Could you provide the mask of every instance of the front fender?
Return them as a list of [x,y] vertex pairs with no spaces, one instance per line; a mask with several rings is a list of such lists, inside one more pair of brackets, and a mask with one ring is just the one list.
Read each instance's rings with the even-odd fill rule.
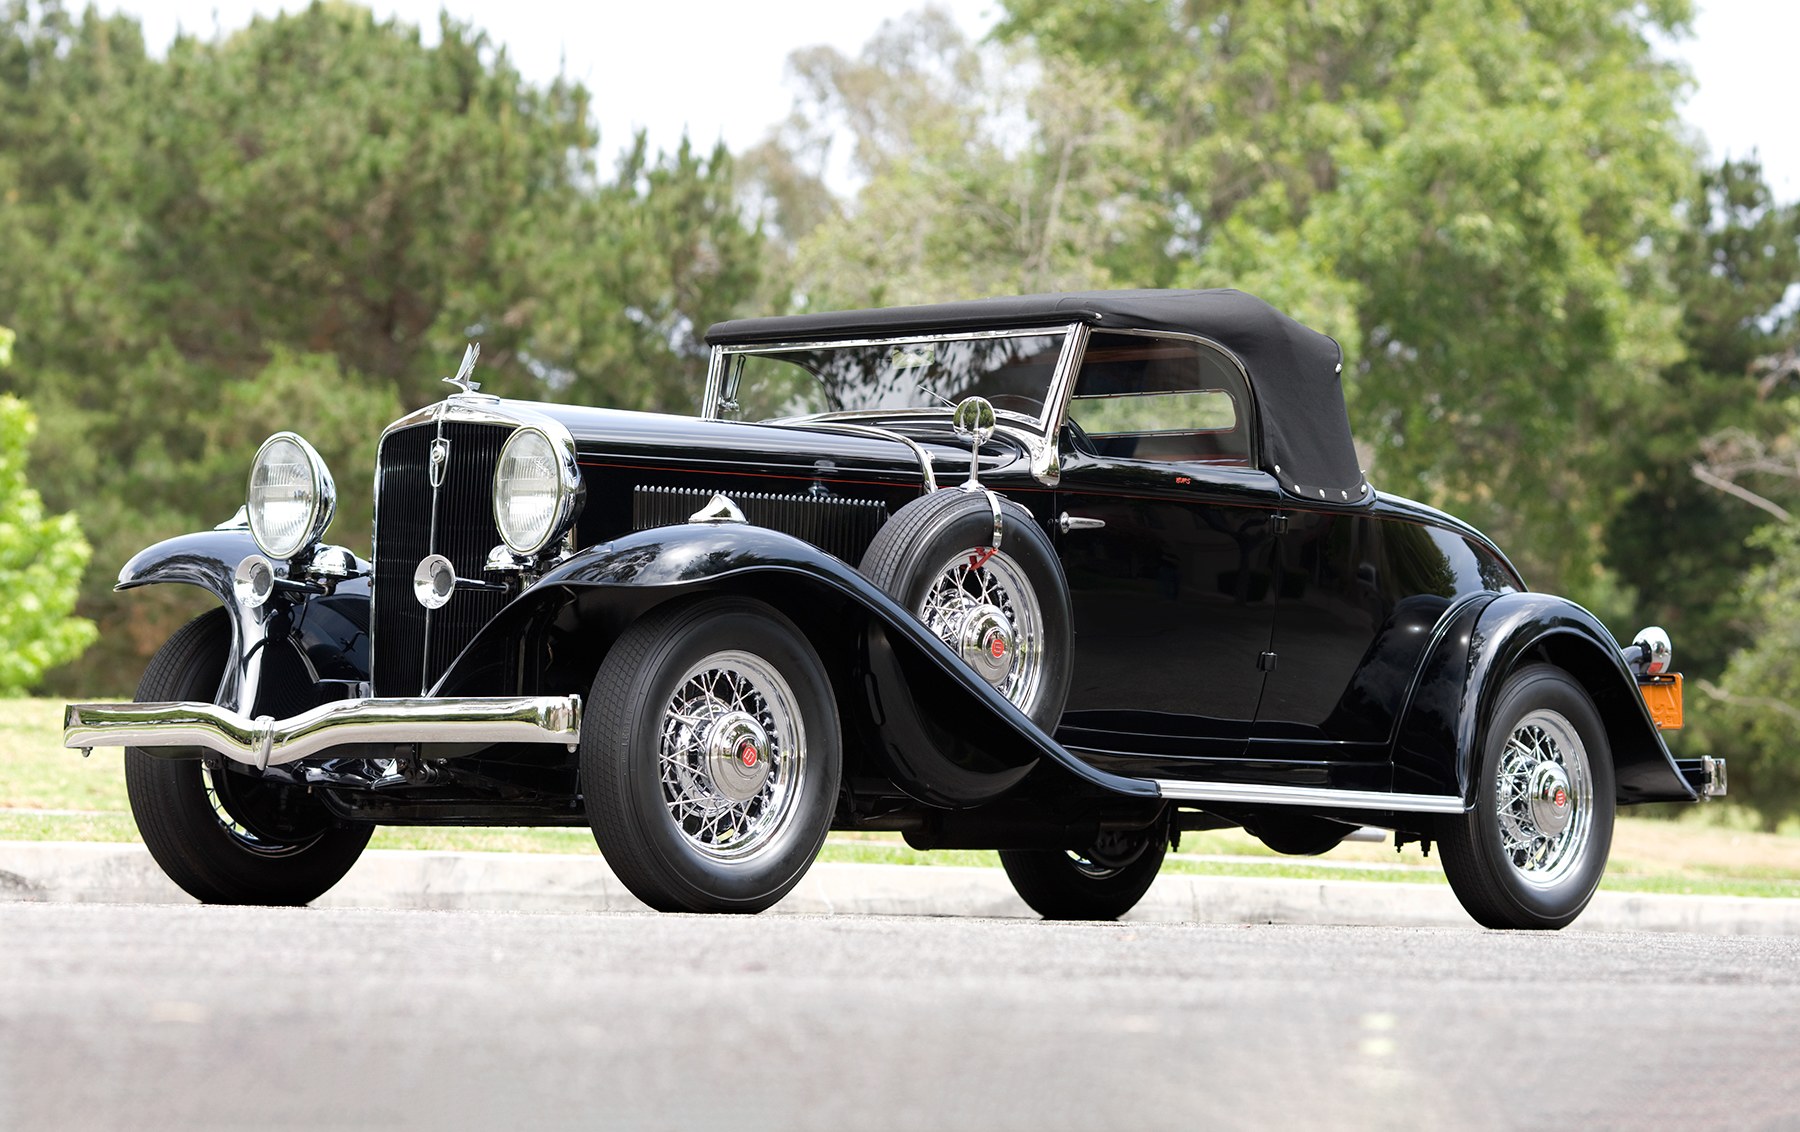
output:
[[1622,804],[1656,801],[1694,801],[1696,797],[1660,736],[1616,642],[1600,622],[1579,605],[1554,595],[1520,592],[1459,606],[1424,670],[1402,726],[1395,753],[1398,789],[1454,791],[1470,803],[1474,792],[1474,769],[1502,688],[1511,672],[1528,663],[1549,662],[1568,672],[1591,697],[1607,731],[1615,770],[1617,800]]
[[[357,567],[366,577],[339,580],[328,595],[275,595],[260,608],[249,609],[237,600],[233,585],[235,568],[245,557],[261,553],[247,529],[229,528],[178,535],[141,550],[122,567],[115,588],[121,591],[156,584],[187,584],[203,589],[223,604],[233,628],[231,650],[214,703],[236,711],[253,713],[263,699],[263,673],[275,642],[290,643],[302,678],[315,685],[322,680],[353,682],[369,680],[367,563],[357,560]],[[282,714],[291,714],[293,688],[269,689],[283,697]]]
[[[515,599],[472,640],[432,693],[456,695],[495,673],[492,657],[514,654],[521,641],[560,622],[567,641],[599,633],[609,640],[633,618],[663,601],[708,592],[748,593],[771,603],[803,627],[826,658],[842,706],[854,710],[868,726],[860,738],[874,744],[898,786],[927,804],[954,807],[982,804],[1014,788],[1041,764],[1072,777],[1093,791],[1150,799],[1159,796],[1154,783],[1100,772],[1073,756],[975,673],[917,619],[848,564],[804,541],[773,529],[737,523],[696,523],[643,530],[591,548],[558,565]],[[833,667],[832,656],[841,654],[849,663]]]

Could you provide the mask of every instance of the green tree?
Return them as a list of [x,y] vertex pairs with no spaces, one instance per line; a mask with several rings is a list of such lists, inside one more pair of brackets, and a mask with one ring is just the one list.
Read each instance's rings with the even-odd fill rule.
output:
[[570,81],[531,85],[482,33],[445,17],[430,47],[415,28],[346,3],[320,3],[212,39],[180,38],[161,61],[148,56],[133,19],[72,13],[56,0],[0,0],[0,260],[0,320],[46,329],[23,344],[4,386],[28,395],[39,414],[39,484],[52,508],[79,507],[98,549],[81,607],[110,630],[77,670],[55,677],[70,692],[120,691],[194,599],[179,590],[116,597],[109,590],[116,566],[148,542],[218,522],[238,506],[245,466],[262,436],[281,427],[306,433],[332,463],[344,505],[330,538],[366,552],[373,439],[395,413],[436,399],[467,338],[483,342],[483,387],[501,394],[648,408],[689,409],[704,379],[703,327],[739,313],[761,292],[760,233],[742,218],[728,154],[650,153],[638,137],[606,168],[585,90]]
[[1239,285],[1261,293],[1340,338],[1351,356],[1348,386],[1353,416],[1379,485],[1449,507],[1498,536],[1533,580],[1620,612],[1612,581],[1600,568],[1599,535],[1621,492],[1609,427],[1629,404],[1659,394],[1658,372],[1678,356],[1677,306],[1659,254],[1674,239],[1694,160],[1674,110],[1681,76],[1656,56],[1648,36],[1681,29],[1689,15],[1682,0],[1647,5],[1623,0],[1411,0],[1191,0],[1117,5],[1101,0],[1009,0],[1000,35],[1072,56],[1116,79],[1161,140],[1141,181],[1163,220],[1147,239],[1122,247],[1111,274],[1152,284]]
[[[985,295],[1105,286],[1114,282],[1104,265],[1113,247],[1149,222],[1136,193],[1134,167],[1148,159],[1151,133],[1123,101],[1119,85],[1071,58],[1038,59],[1028,48],[972,45],[942,10],[928,9],[886,24],[854,59],[824,46],[795,53],[790,62],[803,88],[789,122],[748,160],[778,230],[793,243],[793,286],[812,309],[903,304]],[[850,165],[862,183],[851,201],[835,202],[820,190],[835,134],[851,140]]]
[[[0,394],[0,695],[16,695],[36,685],[45,670],[76,658],[97,635],[94,623],[72,616],[81,576],[91,553],[73,515],[46,515],[39,495],[28,482],[26,473],[29,445],[36,424],[28,407],[15,397]],[[15,332],[0,326],[0,370],[9,366]]]

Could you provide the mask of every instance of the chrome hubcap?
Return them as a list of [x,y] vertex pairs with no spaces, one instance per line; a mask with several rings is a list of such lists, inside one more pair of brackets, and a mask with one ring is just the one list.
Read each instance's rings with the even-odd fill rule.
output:
[[1496,810],[1502,851],[1519,877],[1536,886],[1552,886],[1573,871],[1583,859],[1591,831],[1592,785],[1587,755],[1578,732],[1563,715],[1545,708],[1527,714],[1514,728],[1500,760],[1497,775]]
[[922,621],[978,674],[1022,710],[1029,713],[1036,705],[1041,692],[1043,671],[1043,616],[1035,595],[1016,560],[993,548],[975,547],[954,555],[939,569],[917,612]]
[[659,747],[659,770],[663,798],[673,823],[689,846],[704,856],[725,862],[746,859],[767,850],[791,826],[805,772],[805,736],[795,695],[780,673],[756,655],[734,650],[711,654],[684,673],[665,709]]
[[705,740],[710,778],[720,793],[737,802],[748,802],[759,794],[769,775],[769,738],[762,725],[753,717],[743,711],[728,711],[716,717],[706,730]]

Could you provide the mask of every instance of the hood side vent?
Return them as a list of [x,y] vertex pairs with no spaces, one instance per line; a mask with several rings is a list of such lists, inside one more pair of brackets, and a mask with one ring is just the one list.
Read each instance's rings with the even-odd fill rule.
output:
[[[750,524],[778,530],[804,540],[852,564],[857,563],[890,514],[884,501],[811,495],[734,492],[728,494]],[[687,523],[691,515],[711,499],[715,489],[638,485],[634,491],[632,513],[634,531]]]

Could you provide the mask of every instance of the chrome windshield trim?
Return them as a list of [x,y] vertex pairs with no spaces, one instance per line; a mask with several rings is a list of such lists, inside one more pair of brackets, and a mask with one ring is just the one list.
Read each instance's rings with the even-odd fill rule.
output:
[[1342,790],[1329,788],[1156,779],[1155,783],[1164,797],[1172,800],[1308,806],[1322,808],[1445,814],[1462,814],[1466,807],[1458,796],[1409,794],[1374,791]]
[[363,699],[334,701],[284,719],[250,716],[209,703],[80,703],[67,706],[63,746],[70,748],[128,746],[166,757],[190,757],[197,747],[259,769],[290,763],[348,744],[493,743],[556,743],[573,749],[579,742],[582,707],[581,696],[570,695],[497,698],[445,698]]
[[[896,345],[916,343],[968,341],[1073,334],[1082,322],[1069,322],[996,330],[977,330],[923,334],[915,333],[839,339],[803,339],[717,346],[712,348],[706,392],[700,415],[701,419],[722,420],[720,406],[729,358],[735,355],[783,353],[809,350]],[[1046,418],[1043,413],[1035,418],[1013,413],[1019,421],[1027,422],[1040,433],[1046,431]],[[889,416],[912,412],[930,413],[937,411],[926,407],[922,410],[862,410],[857,412],[877,412]],[[814,414],[792,420],[813,420],[839,414]],[[1068,344],[1066,340],[1057,366],[1064,364]],[[1046,413],[1051,403],[1047,392],[1045,405]],[[1055,375],[1049,388],[1055,389]]]

